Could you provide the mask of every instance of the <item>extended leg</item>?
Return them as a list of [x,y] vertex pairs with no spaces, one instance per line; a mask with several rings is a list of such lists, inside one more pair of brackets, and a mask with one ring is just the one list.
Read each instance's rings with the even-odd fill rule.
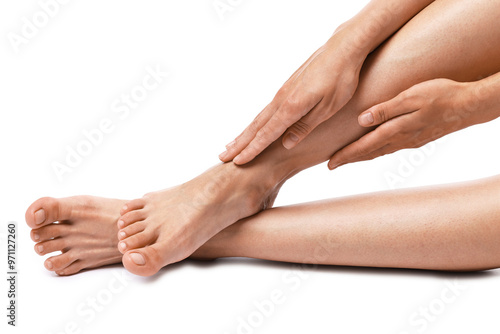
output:
[[238,256],[290,262],[337,265],[410,268],[444,270],[480,270],[500,267],[500,175],[481,180],[459,184],[370,194],[286,207],[270,209],[236,223],[221,232],[194,253],[195,257],[212,258]]

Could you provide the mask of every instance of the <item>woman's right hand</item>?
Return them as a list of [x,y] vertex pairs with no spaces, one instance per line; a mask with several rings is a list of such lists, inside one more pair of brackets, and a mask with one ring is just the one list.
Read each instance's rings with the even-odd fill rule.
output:
[[[288,149],[293,148],[309,134],[312,130],[332,116],[350,100],[357,88],[360,70],[367,54],[351,51],[359,51],[352,47],[352,41],[347,40],[341,33],[336,33],[303,64],[285,83],[271,102],[235,140],[226,146],[227,150],[219,156],[222,161],[227,162],[232,160],[237,164],[245,164],[253,159],[278,138],[283,135],[283,145]],[[349,48],[346,43],[350,43]]]

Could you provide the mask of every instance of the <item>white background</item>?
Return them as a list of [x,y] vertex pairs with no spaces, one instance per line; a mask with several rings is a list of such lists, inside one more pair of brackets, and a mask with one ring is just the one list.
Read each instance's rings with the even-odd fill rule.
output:
[[[220,18],[211,1],[123,1],[69,1],[16,53],[7,37],[8,32],[20,34],[24,16],[30,20],[41,10],[37,0],[3,1],[0,6],[0,90],[0,154],[0,203],[2,251],[5,255],[5,224],[9,221],[18,221],[18,327],[8,333],[132,333],[145,331],[175,333],[359,333],[446,333],[497,332],[500,326],[497,321],[500,307],[499,270],[463,275],[404,270],[326,267],[302,269],[296,265],[243,259],[227,259],[204,265],[189,261],[166,268],[150,279],[130,275],[120,265],[89,271],[70,277],[58,277],[43,268],[43,259],[35,254],[23,214],[31,202],[42,196],[58,197],[87,194],[128,199],[190,179],[218,162],[217,155],[270,100],[287,77],[344,21],[360,10],[368,0],[344,1],[319,0],[303,1],[234,1],[233,9]],[[281,205],[366,192],[389,189],[385,174],[396,171],[401,161],[424,157],[397,188],[460,181],[493,175],[499,171],[498,144],[500,123],[496,121],[462,131],[436,143],[428,154],[405,151],[370,162],[358,163],[330,173],[324,164],[305,171],[284,186],[276,204]],[[112,118],[115,128],[71,173],[58,180],[51,166],[54,161],[64,162],[67,146],[74,147],[84,138],[82,131],[95,128],[103,118]],[[141,83],[148,66],[170,72],[165,81],[123,120],[111,111],[112,102]],[[456,279],[462,287],[454,301],[445,305],[423,331],[422,316],[418,326],[409,319],[422,308],[439,307],[442,292]],[[255,304],[269,298],[273,290],[281,290],[285,301],[263,316]],[[1,328],[6,328],[6,280],[1,279]],[[102,308],[91,317],[87,301],[95,297]],[[1,255],[2,272],[6,273],[5,256]],[[255,327],[244,327],[240,321],[254,323]],[[115,279],[122,276],[124,286]]]

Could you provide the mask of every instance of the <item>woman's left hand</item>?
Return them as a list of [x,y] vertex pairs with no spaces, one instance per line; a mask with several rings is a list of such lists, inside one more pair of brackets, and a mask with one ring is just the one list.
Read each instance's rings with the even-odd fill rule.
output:
[[408,89],[389,101],[376,105],[361,113],[358,119],[359,124],[364,127],[379,126],[356,141],[340,150],[333,155],[328,164],[329,169],[334,169],[342,165],[353,162],[368,160],[403,149],[420,147],[431,141],[453,132],[484,121],[478,106],[481,95],[481,89],[474,83],[462,83],[446,79],[434,79],[416,85]]

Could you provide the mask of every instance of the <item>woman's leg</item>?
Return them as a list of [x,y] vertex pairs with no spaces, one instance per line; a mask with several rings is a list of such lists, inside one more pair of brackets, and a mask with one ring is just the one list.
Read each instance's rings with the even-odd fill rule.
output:
[[356,196],[300,205],[270,209],[238,222],[223,230],[194,253],[194,257],[206,258],[229,257],[248,257],[279,261],[332,265],[410,268],[441,270],[480,270],[500,267],[500,175],[486,179],[453,185],[394,191]]
[[[362,70],[359,88],[351,101],[331,119],[321,125],[299,145],[290,151],[283,148],[280,138],[250,164],[240,167],[230,163],[217,166],[182,186],[150,194],[141,199],[132,201],[122,213],[119,235],[119,250],[124,253],[123,264],[132,272],[142,275],[151,275],[167,264],[183,259],[222,229],[269,206],[282,183],[288,178],[304,169],[327,160],[334,152],[357,139],[368,130],[359,126],[356,119],[359,113],[371,106],[391,98],[412,85],[425,80],[442,77],[458,80],[473,80],[500,70],[500,51],[496,44],[500,37],[498,16],[500,4],[492,1],[438,0],[421,12],[385,43],[369,56]],[[59,219],[70,219],[59,214],[55,209],[73,214],[70,218],[74,221],[80,220],[76,213],[85,211],[75,203],[66,201],[62,204],[52,199],[35,201],[28,210],[26,220],[33,229],[39,229]],[[53,266],[55,271],[70,274],[90,266],[88,255],[75,252],[60,262],[58,256],[51,259],[58,264]],[[39,239],[41,245],[52,251],[69,249],[61,239],[57,244],[49,238],[57,238],[60,232],[60,228],[54,234],[44,233],[45,239]],[[60,205],[71,206],[62,210]]]

